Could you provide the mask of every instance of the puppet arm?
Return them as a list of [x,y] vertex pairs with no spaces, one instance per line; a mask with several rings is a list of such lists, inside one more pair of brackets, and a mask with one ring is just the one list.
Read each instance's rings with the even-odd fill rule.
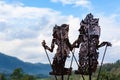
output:
[[73,42],[72,47],[73,48],[79,48],[80,43],[83,41],[83,36],[81,35],[79,35],[78,39]]
[[45,40],[43,40],[42,45],[43,47],[51,52],[53,52],[54,46],[55,46],[54,41],[54,40],[53,38],[51,45],[51,47],[48,47],[46,44]]
[[98,48],[102,47],[106,45],[108,46],[112,46],[113,45],[109,42],[102,42],[99,46],[98,44]]

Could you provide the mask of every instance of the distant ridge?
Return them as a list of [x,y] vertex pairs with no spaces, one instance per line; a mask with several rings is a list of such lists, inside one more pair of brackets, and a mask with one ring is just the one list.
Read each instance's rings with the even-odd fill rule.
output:
[[23,62],[23,61],[18,59],[18,58],[6,55],[5,54],[0,52],[0,73],[12,73],[14,69],[18,68],[22,68],[24,72],[29,74],[40,75],[40,74],[43,75],[48,75],[49,71],[50,71],[50,67],[49,64],[35,63],[35,64],[27,62]]

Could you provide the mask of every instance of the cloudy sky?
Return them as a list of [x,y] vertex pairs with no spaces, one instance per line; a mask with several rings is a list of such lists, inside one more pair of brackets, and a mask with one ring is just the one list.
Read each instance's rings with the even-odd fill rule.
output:
[[[120,59],[120,4],[120,0],[0,0],[0,52],[4,53],[11,56],[14,56],[26,62],[30,62],[34,63],[39,62],[44,63],[48,63],[48,61],[43,48],[41,45],[42,40],[46,40],[46,44],[50,46],[52,37],[52,30],[55,24],[56,24],[60,25],[64,23],[69,24],[70,28],[69,34],[69,38],[71,43],[76,39],[77,39],[78,35],[79,24],[81,20],[85,18],[85,16],[89,13],[93,13],[94,17],[99,18],[99,24],[101,27],[101,33],[100,42],[104,41],[108,41],[112,43],[112,47],[107,48],[107,53],[105,58],[105,62],[114,62],[119,59]],[[104,51],[104,47],[100,49],[99,50],[100,52],[99,57],[100,55],[99,61],[100,61]],[[53,53],[48,52],[50,57],[51,57],[51,61],[54,55],[55,51],[55,48]],[[77,48],[75,52],[76,58],[78,55],[78,51]]]

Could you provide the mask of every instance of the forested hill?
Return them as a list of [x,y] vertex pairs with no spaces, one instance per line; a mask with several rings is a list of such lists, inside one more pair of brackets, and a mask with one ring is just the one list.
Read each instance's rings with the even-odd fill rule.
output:
[[[102,69],[113,73],[115,71],[116,73],[116,71],[120,71],[120,60],[119,60],[114,63],[107,63],[103,65]],[[119,72],[117,72],[117,73],[118,73]]]
[[25,73],[34,74],[34,75],[39,74],[44,75],[48,75],[49,70],[50,72],[50,68],[49,64],[36,63],[36,64],[25,62],[22,61],[15,57],[10,56],[6,55],[5,54],[0,52],[0,73],[12,73],[14,69],[18,68],[22,68]]
[[119,60],[114,63],[107,63],[103,65],[100,76],[101,80],[104,80],[102,79],[107,80],[120,80],[120,60]]

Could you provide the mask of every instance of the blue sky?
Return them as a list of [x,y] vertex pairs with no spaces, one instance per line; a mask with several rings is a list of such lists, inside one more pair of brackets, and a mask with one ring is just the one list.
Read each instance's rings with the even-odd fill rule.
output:
[[[101,27],[101,33],[100,42],[105,41],[109,41],[112,43],[112,47],[108,48],[105,60],[105,62],[114,62],[119,59],[120,59],[120,36],[119,38],[120,32],[120,0],[0,0],[0,52],[2,52],[8,55],[14,56],[24,61],[35,63],[37,62],[48,63],[43,47],[41,45],[42,40],[46,40],[47,45],[51,46],[50,45],[52,37],[52,30],[55,24],[61,25],[61,24],[65,23],[70,25],[70,27],[69,36],[71,44],[77,38],[79,34],[78,35],[79,24],[81,20],[85,18],[85,16],[89,13],[93,13],[94,17],[99,18],[99,24]],[[100,56],[99,60],[100,62],[103,53],[104,47],[99,50],[100,54],[99,56]],[[54,48],[54,52],[50,55],[52,61],[52,57],[53,57],[56,50]],[[76,56],[77,58],[78,54],[79,49],[76,49]],[[69,63],[70,59],[68,59]]]
[[[91,0],[68,0],[69,3],[66,3],[67,0],[33,0],[35,1],[31,0],[2,0],[8,3],[21,3],[25,5],[23,6],[36,7],[45,8],[49,8],[53,9],[57,11],[59,11],[65,15],[71,15],[71,14],[75,16],[77,15],[79,18],[80,14],[91,11],[91,10],[95,13],[96,12],[105,12],[105,15],[109,15],[111,12],[111,14],[115,13],[119,13],[120,11],[119,7],[120,1],[118,0],[113,1],[115,0],[97,0],[99,1]],[[77,2],[79,1],[83,1],[88,3],[85,3],[85,7],[84,5],[77,5],[76,1]],[[93,8],[94,9],[88,10],[86,7],[85,9],[86,5],[88,5],[88,6]]]

